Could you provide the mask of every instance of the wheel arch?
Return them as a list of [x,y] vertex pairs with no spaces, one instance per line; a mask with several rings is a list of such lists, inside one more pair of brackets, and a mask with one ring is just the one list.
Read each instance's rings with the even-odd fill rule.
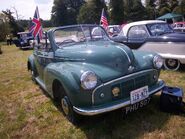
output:
[[55,100],[59,99],[61,91],[60,93],[58,90],[59,89],[57,88],[62,87],[62,90],[65,91],[63,86],[61,82],[62,81],[57,80],[59,79],[54,79],[52,83],[52,93],[53,97]]
[[82,89],[81,84],[80,78],[82,73],[81,74],[81,70],[86,71],[86,68],[80,66],[82,65],[74,64],[74,63],[72,64],[69,62],[64,63],[65,62],[52,63],[47,66],[44,71],[44,82],[47,90],[49,94],[53,99],[54,97],[54,92],[56,93],[54,89],[56,84],[58,85],[60,83],[65,91],[66,94],[70,100],[73,106],[78,106],[84,103],[88,103],[83,98],[84,96],[91,99],[91,93],[82,93],[85,92],[89,92]]
[[59,92],[62,90],[59,91],[58,86],[61,86],[63,90],[70,100],[72,104],[76,103],[74,102],[75,100],[74,99],[76,94],[78,93],[79,87],[71,72],[67,71],[64,73],[53,69],[53,70],[46,73],[44,74],[48,74],[44,76],[46,77],[45,80],[46,87],[48,91],[48,92],[51,96],[52,98],[56,99],[56,97],[60,97],[59,93],[60,94],[63,92]]
[[30,61],[27,61],[27,69],[28,71],[31,70],[31,65]]
[[35,69],[34,58],[33,54],[28,57],[27,65],[27,69],[30,70],[31,70]]

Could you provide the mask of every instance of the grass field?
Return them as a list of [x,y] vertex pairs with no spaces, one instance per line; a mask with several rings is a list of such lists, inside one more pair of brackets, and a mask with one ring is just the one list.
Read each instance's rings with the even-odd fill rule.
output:
[[[79,126],[75,126],[68,122],[66,118],[62,114],[55,106],[52,101],[37,85],[32,82],[30,75],[26,68],[27,64],[27,58],[32,52],[31,50],[27,51],[22,51],[14,46],[9,46],[3,45],[2,48],[3,54],[0,55],[0,139],[13,138],[17,139],[20,138],[32,138],[36,139],[41,138],[60,138],[81,139],[85,138],[92,139],[109,139],[113,138],[117,139],[122,138],[136,138],[163,139],[167,138],[172,139],[176,138],[181,139],[185,139],[185,114],[177,115],[165,113],[159,110],[159,93],[153,97],[152,102],[147,106],[135,112],[125,115],[119,110],[99,116],[90,117],[92,118],[87,117]],[[161,78],[169,85],[182,87],[185,91],[185,70],[176,72],[166,71],[162,71],[160,78]]]

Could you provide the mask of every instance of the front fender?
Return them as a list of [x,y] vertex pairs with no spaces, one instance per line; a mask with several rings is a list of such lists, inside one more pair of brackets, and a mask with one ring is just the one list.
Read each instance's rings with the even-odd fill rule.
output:
[[153,58],[156,54],[157,56],[157,54],[153,52],[149,52],[137,50],[133,50],[134,56],[135,56],[135,60],[137,64],[137,66],[139,70],[143,70],[148,69],[155,68],[153,64]]
[[34,57],[32,53],[28,58],[27,65],[27,69],[30,70],[35,70],[36,69],[34,61]]
[[84,67],[79,63],[72,63],[72,64],[69,62],[59,62],[57,63],[52,63],[47,66],[44,71],[44,81],[48,92],[53,98],[53,92],[52,87],[54,80],[58,80],[63,86],[67,95],[70,99],[71,102],[73,106],[84,106],[91,105],[92,103],[92,93],[91,95],[92,90],[83,90],[83,88],[81,86],[80,77],[83,72],[83,71],[87,71],[88,69]]

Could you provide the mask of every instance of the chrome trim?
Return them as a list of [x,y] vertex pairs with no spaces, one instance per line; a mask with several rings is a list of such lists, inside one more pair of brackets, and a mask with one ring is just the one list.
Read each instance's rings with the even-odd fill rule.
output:
[[36,81],[44,91],[48,92],[45,85],[41,80],[39,77],[36,77],[35,79]]
[[124,76],[110,81],[106,83],[104,83],[99,86],[98,86],[93,90],[92,95],[92,104],[94,104],[94,95],[97,89],[99,89],[99,88],[112,83],[119,80],[131,77],[132,76],[133,76],[147,72],[154,71],[158,71],[155,69],[148,69],[150,70],[146,70],[138,72]]
[[[112,111],[126,106],[131,104],[130,100],[119,104],[117,104],[109,107],[103,108],[92,109],[90,110],[81,108],[73,106],[73,110],[77,113],[81,115],[83,115],[90,116],[99,114]],[[149,95],[151,95],[156,92],[160,91],[165,85],[165,84],[163,80],[159,80],[159,83],[162,85],[160,86],[159,87],[155,89],[150,92],[149,91]]]
[[185,55],[181,55],[171,54],[167,53],[169,54],[163,53],[157,53],[160,55],[164,58],[178,59],[185,59]]
[[95,88],[92,93],[92,104],[94,104],[94,94],[96,91],[98,89],[104,86],[104,84],[101,84],[101,85]]
[[123,51],[126,55],[128,59],[129,63],[130,64],[131,64],[131,60],[126,51],[122,48],[118,46],[116,46],[117,48]]

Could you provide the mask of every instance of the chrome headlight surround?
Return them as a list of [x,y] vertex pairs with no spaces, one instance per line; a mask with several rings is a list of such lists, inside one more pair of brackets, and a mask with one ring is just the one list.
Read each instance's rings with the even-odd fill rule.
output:
[[153,60],[153,64],[155,68],[159,69],[162,68],[164,61],[162,57],[158,55],[154,56]]
[[82,74],[80,79],[81,83],[81,87],[86,90],[89,90],[94,88],[97,84],[97,77],[95,73],[91,71],[87,71]]

